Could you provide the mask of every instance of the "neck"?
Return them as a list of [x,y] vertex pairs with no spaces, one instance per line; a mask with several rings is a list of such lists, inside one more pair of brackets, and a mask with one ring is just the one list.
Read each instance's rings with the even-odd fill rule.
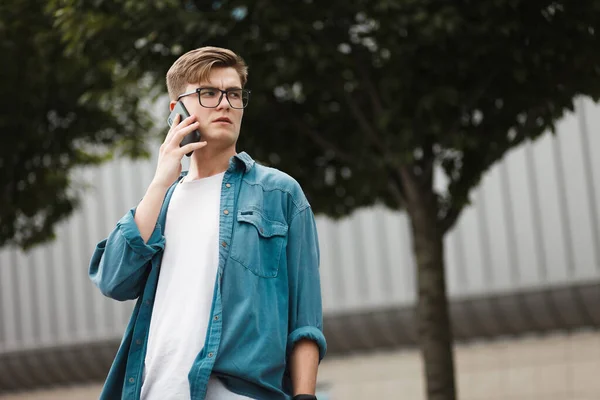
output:
[[191,157],[189,171],[185,181],[189,181],[209,177],[221,173],[227,170],[229,166],[229,160],[236,154],[235,147],[232,147],[225,151],[219,151],[215,152],[210,150],[208,145],[206,147],[194,151]]

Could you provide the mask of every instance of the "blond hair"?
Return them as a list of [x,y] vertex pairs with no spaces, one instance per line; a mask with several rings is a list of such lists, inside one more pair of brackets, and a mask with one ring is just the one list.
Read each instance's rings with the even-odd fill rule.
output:
[[227,49],[207,46],[192,50],[180,56],[170,68],[167,73],[166,78],[167,89],[171,100],[176,100],[179,95],[183,93],[187,85],[202,82],[208,80],[212,67],[229,67],[234,68],[239,75],[242,87],[247,83],[248,68],[245,62],[242,58],[232,51]]

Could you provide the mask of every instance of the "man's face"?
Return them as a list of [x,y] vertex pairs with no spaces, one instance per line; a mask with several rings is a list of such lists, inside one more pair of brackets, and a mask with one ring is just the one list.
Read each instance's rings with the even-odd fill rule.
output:
[[[224,95],[220,102],[216,108],[207,108],[200,105],[198,94],[192,94],[181,99],[189,113],[196,116],[199,123],[199,129],[203,141],[207,141],[210,146],[218,146],[222,148],[226,148],[235,145],[239,136],[243,114],[243,109],[233,109]],[[224,90],[235,88],[241,89],[241,81],[235,69],[229,67],[227,68],[212,68],[208,81],[197,84],[188,84],[185,89],[185,93],[193,91],[201,86],[202,88],[209,87]],[[172,106],[176,103],[171,102]]]

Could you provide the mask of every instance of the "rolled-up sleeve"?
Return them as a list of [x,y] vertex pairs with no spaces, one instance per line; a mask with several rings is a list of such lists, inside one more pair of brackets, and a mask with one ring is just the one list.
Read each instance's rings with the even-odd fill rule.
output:
[[146,243],[141,236],[139,229],[134,219],[135,213],[135,209],[131,209],[128,213],[123,216],[118,222],[117,227],[120,231],[124,239],[132,250],[141,257],[147,260],[151,259],[156,253],[164,248],[164,238],[162,235],[160,225],[157,223],[150,237]]
[[287,344],[287,353],[289,357],[294,346],[299,340],[306,339],[314,341],[319,349],[319,360],[323,359],[326,353],[327,346],[325,337],[323,333],[323,324],[321,290],[319,268],[320,259],[318,238],[315,220],[311,208],[307,207],[296,215],[289,224],[287,254],[289,289],[289,332]]
[[132,209],[119,220],[116,227],[107,238],[98,243],[91,258],[89,269],[89,277],[105,296],[122,301],[137,298],[141,292],[148,270],[149,263],[153,256],[165,248],[165,239],[158,223],[148,241],[144,243],[134,218],[135,209]]

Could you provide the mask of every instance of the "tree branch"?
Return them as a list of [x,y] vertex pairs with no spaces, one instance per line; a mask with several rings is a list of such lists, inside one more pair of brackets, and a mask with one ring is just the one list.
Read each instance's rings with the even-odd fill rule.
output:
[[[542,115],[541,111],[537,109],[528,111],[526,119],[521,125],[514,127],[515,132],[517,136],[513,140],[512,144],[513,146],[521,142],[525,139],[526,132],[530,132],[536,128],[542,131],[546,128],[543,126],[537,126],[536,120]],[[446,212],[444,216],[438,219],[439,221],[440,228],[444,234],[453,227],[464,209],[464,205],[460,205],[452,204]],[[460,178],[456,181],[452,181],[449,183],[459,186],[458,183],[461,183],[460,187],[466,187],[466,193],[457,193],[461,195],[463,194],[466,196],[475,183],[479,181],[481,174],[477,175],[471,175],[467,179],[461,170]],[[493,158],[488,164],[482,166],[482,170],[487,169],[491,163],[500,158]],[[500,156],[505,153],[502,152],[498,154]]]
[[446,215],[442,218],[438,222],[442,235],[445,235],[454,225],[461,214],[465,206],[457,206],[453,205],[446,213]]
[[351,109],[359,125],[366,135],[370,138],[372,143],[376,145],[378,149],[384,157],[384,159],[387,154],[386,148],[377,133],[372,127],[367,120],[364,114],[360,109],[352,97],[351,94],[345,91],[345,98],[347,103]]
[[389,180],[388,178],[388,187],[393,197],[401,207],[406,209],[407,205],[406,199],[402,189],[402,182],[400,177],[398,173],[391,166],[387,166]]
[[410,165],[402,165],[399,169],[400,178],[401,177],[403,192],[409,205],[418,200],[419,196],[419,190],[418,186],[417,181],[414,174],[411,170]]
[[[517,136],[513,140],[512,144],[513,146],[523,141],[526,136],[525,132],[530,132],[536,128],[542,131],[546,128],[543,126],[538,126],[536,121],[542,114],[541,110],[535,109],[528,111],[526,119],[521,125],[514,127],[515,132]],[[439,224],[443,234],[444,234],[453,227],[464,209],[464,205],[451,204],[444,216],[438,218]],[[454,195],[463,195],[467,196],[471,188],[479,181],[481,174],[475,175],[470,175],[466,178],[462,170],[459,179],[455,181],[451,181],[449,185],[454,185],[467,188],[462,192],[466,193],[454,193]],[[481,170],[487,169],[491,163],[496,161],[500,157],[492,159],[488,164],[481,166]],[[503,152],[498,154],[501,156]]]
[[424,149],[424,154],[423,159],[421,163],[421,166],[423,169],[421,176],[421,184],[423,187],[432,188],[433,186],[433,174],[434,170],[435,158],[432,150],[430,146]]
[[301,132],[310,138],[312,141],[323,149],[328,150],[334,152],[336,157],[341,161],[343,161],[351,165],[355,164],[357,160],[347,153],[341,149],[335,144],[327,140],[321,135],[308,126],[301,120],[297,117],[293,117],[292,120],[295,124],[300,132]]
[[362,76],[362,82],[363,82],[371,100],[374,115],[377,119],[382,116],[384,107],[380,98],[379,93],[373,82],[369,73],[362,62],[357,58],[356,53],[352,53],[355,54],[354,58],[355,64],[357,68],[360,72]]
[[423,173],[423,182],[424,186],[432,188],[433,186],[433,180],[434,164],[434,160],[430,160],[426,165],[426,166]]

